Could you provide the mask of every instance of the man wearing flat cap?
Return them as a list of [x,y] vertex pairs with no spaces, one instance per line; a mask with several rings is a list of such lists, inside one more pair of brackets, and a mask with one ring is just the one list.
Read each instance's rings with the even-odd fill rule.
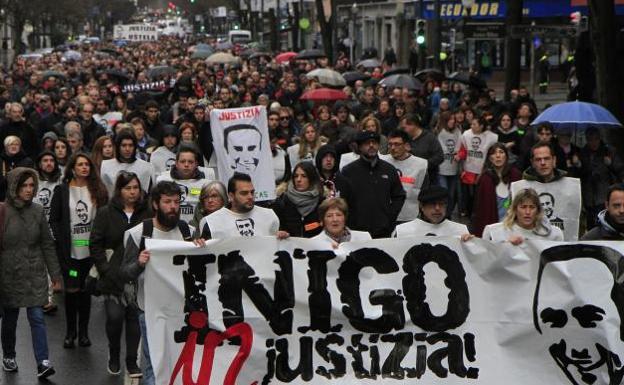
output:
[[342,172],[351,184],[353,193],[353,200],[349,215],[350,222],[349,227],[356,230],[369,232],[373,238],[389,237],[392,233],[398,215],[404,203],[406,194],[403,188],[396,169],[389,163],[379,158],[378,154],[380,137],[376,132],[362,131],[356,135],[356,141],[360,155],[360,158],[344,167]]
[[421,190],[418,197],[420,205],[420,210],[419,217],[409,222],[397,226],[393,235],[397,238],[415,236],[461,236],[463,241],[472,238],[466,225],[454,222],[447,219],[447,204],[449,195],[448,190],[440,186],[432,185]]

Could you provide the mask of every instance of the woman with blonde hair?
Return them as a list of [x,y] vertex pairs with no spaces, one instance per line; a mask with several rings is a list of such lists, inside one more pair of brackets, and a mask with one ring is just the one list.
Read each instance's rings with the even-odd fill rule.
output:
[[558,241],[563,241],[563,235],[562,230],[556,227],[552,226],[544,216],[539,197],[536,191],[532,189],[525,189],[516,194],[507,213],[502,222],[491,224],[486,226],[483,232],[483,239],[495,242],[503,242],[507,241],[514,245],[518,245],[522,244],[524,240],[532,239]]
[[388,140],[386,136],[382,134],[382,130],[380,121],[372,115],[370,115],[361,120],[361,127],[363,131],[368,131],[377,133],[380,137],[379,146],[379,153],[384,155],[388,153]]
[[288,147],[287,150],[288,156],[293,169],[299,162],[303,161],[314,162],[318,149],[324,144],[319,131],[312,123],[305,124],[300,133],[298,143]]

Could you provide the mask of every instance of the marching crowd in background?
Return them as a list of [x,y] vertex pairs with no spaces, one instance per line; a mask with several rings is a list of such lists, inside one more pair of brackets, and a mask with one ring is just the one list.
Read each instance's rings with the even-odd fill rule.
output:
[[[188,240],[204,246],[205,240],[236,236],[315,237],[335,249],[343,242],[385,237],[458,236],[465,242],[475,237],[518,245],[527,239],[564,240],[562,230],[546,219],[549,208],[531,188],[512,195],[510,184],[521,179],[549,183],[564,178],[580,178],[583,213],[580,235],[583,239],[624,240],[624,163],[595,128],[581,134],[558,130],[550,124],[531,125],[538,111],[525,86],[513,91],[509,103],[498,100],[494,91],[437,78],[425,78],[423,90],[379,86],[376,81],[390,68],[386,62],[371,70],[354,67],[345,56],[330,64],[326,58],[278,63],[271,55],[244,59],[237,64],[213,65],[191,57],[188,44],[166,37],[160,41],[117,47],[103,43],[79,46],[80,59],[67,59],[58,51],[34,60],[19,58],[0,76],[0,199],[6,202],[0,208],[0,287],[3,310],[1,332],[4,371],[18,371],[15,348],[19,309],[26,307],[40,379],[55,373],[49,360],[44,315],[55,313],[54,292],[62,290],[67,329],[64,348],[90,347],[89,324],[92,294],[103,296],[110,356],[105,368],[114,376],[122,371],[121,336],[125,327],[125,366],[130,377],[142,377],[145,384],[155,384],[147,347],[143,300],[143,271],[150,257],[145,238]],[[256,105],[266,108],[277,199],[256,203],[253,179],[238,172],[225,183],[219,182],[209,116],[211,110]],[[318,79],[304,76],[317,67],[359,71],[369,79],[352,81],[343,89],[349,99],[322,103],[300,99],[304,92],[322,87]],[[166,88],[124,92],[123,83],[148,83],[150,70],[158,66],[172,69],[155,77],[166,81]],[[137,365],[141,337],[143,370]]]

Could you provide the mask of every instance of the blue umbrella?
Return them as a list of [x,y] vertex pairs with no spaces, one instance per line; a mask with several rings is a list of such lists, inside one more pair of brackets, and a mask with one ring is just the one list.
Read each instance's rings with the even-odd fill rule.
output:
[[542,112],[531,124],[536,125],[542,122],[550,122],[556,130],[573,131],[577,130],[581,131],[590,127],[607,128],[617,128],[623,126],[609,111],[600,105],[583,102],[575,101],[555,105]]

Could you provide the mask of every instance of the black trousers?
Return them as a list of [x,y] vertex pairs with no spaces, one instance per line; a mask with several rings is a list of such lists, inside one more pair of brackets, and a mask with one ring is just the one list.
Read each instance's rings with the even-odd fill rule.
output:
[[106,332],[108,339],[111,358],[119,359],[121,344],[121,336],[125,322],[126,356],[126,363],[135,365],[138,357],[138,348],[141,336],[139,322],[139,310],[133,306],[124,306],[119,300],[113,299],[106,299],[104,303],[106,315]]

